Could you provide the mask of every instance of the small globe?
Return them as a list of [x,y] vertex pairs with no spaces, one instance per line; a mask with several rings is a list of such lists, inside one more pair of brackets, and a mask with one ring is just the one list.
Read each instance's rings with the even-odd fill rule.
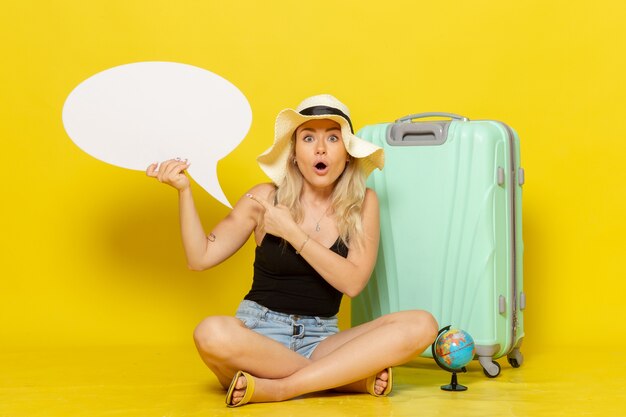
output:
[[473,338],[464,330],[454,328],[450,328],[439,335],[435,342],[435,353],[437,362],[453,371],[460,370],[473,359],[475,352],[475,344]]

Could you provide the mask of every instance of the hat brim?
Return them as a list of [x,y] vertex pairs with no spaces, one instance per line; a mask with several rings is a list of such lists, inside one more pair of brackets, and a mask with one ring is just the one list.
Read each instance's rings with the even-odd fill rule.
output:
[[347,120],[341,116],[332,114],[324,115],[303,115],[292,109],[285,109],[278,114],[275,124],[275,135],[273,145],[259,156],[257,160],[261,168],[276,185],[280,184],[286,174],[287,160],[291,150],[291,139],[298,126],[310,120],[321,119],[329,119],[338,123],[341,128],[343,142],[348,154],[354,158],[358,158],[362,161],[361,165],[367,177],[375,168],[383,169],[384,163],[384,153],[383,149],[354,135]]

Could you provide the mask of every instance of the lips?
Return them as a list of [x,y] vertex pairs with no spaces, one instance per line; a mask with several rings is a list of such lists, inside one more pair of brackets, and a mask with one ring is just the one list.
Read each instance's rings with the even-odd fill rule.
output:
[[315,173],[319,175],[323,175],[327,173],[329,169],[329,167],[327,163],[323,161],[320,161],[316,162],[313,168],[314,168]]

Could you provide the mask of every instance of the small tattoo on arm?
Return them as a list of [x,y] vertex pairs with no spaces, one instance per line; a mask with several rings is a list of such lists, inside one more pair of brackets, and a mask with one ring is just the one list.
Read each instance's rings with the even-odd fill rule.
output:
[[207,237],[208,240],[212,242],[214,242],[216,240],[216,236],[212,233],[210,233]]

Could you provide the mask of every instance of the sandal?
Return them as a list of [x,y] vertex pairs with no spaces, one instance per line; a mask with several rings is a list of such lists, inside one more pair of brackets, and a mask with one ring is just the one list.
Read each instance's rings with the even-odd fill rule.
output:
[[[253,377],[249,374],[242,371],[238,371],[232,380],[226,395],[226,403],[228,407],[238,407],[247,404],[250,400],[254,392],[255,387],[255,383]],[[232,399],[236,384],[240,376],[246,377],[247,385],[245,393],[241,401],[236,404],[232,404]]]

